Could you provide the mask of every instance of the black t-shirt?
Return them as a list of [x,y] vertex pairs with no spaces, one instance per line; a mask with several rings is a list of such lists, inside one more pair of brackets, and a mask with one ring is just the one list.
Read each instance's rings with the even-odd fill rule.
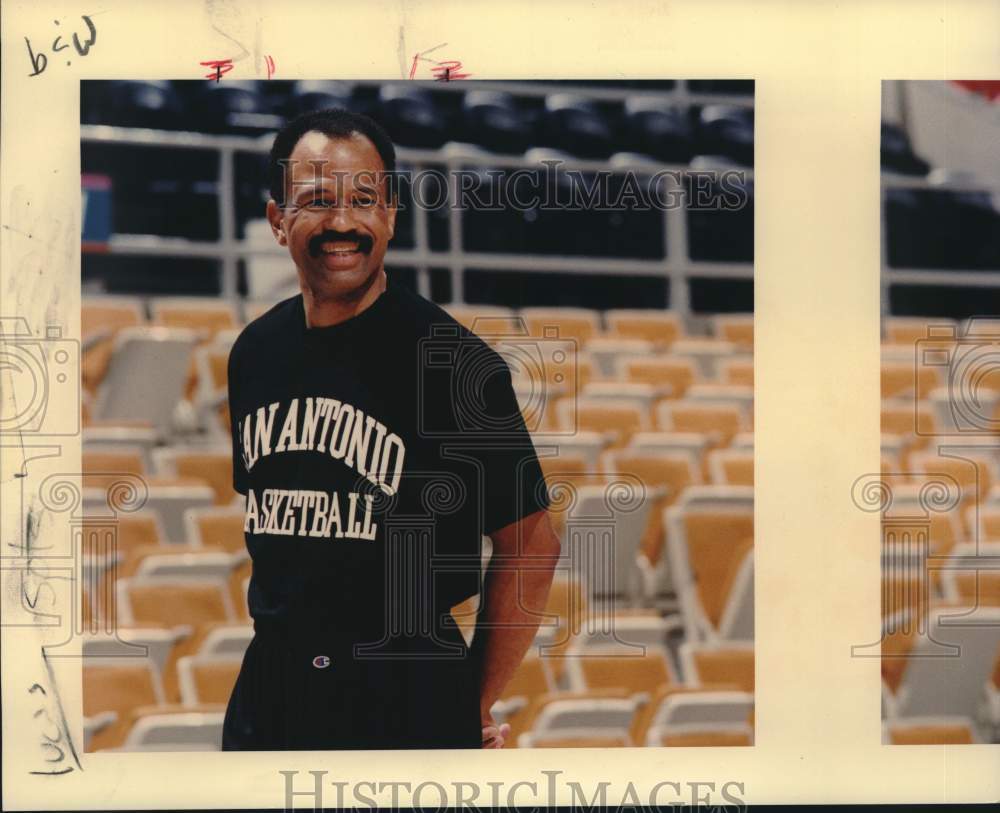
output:
[[275,716],[283,702],[293,705],[281,735],[258,728],[252,736],[281,740],[270,747],[479,747],[479,673],[448,610],[480,590],[481,538],[550,504],[548,494],[513,392],[508,366],[496,352],[437,306],[390,280],[386,290],[360,314],[330,327],[306,328],[302,295],[285,300],[246,327],[232,347],[228,369],[235,489],[246,496],[246,544],[253,561],[248,601],[256,635],[244,663],[240,683],[256,679],[247,672],[282,672],[281,689],[237,687],[229,709],[251,733],[255,714]]

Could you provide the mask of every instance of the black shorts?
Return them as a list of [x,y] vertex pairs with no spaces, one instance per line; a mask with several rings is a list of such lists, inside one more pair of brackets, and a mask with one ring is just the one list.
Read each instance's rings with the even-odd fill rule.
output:
[[259,630],[249,645],[227,707],[223,729],[222,750],[317,750],[445,748],[481,748],[481,722],[479,708],[479,673],[467,654],[452,658],[357,657],[353,644],[339,644],[322,635],[261,635]]

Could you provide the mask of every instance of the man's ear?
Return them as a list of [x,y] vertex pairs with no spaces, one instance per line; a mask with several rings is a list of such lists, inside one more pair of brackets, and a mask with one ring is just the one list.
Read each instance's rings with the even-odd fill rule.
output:
[[283,246],[287,246],[287,236],[284,231],[282,211],[274,199],[270,199],[267,204],[266,209],[266,215],[275,238],[279,245]]

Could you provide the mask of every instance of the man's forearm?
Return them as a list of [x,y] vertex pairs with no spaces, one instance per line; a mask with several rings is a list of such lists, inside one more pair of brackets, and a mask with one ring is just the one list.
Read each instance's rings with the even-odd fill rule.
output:
[[542,515],[522,528],[521,539],[514,542],[507,540],[499,546],[494,542],[494,554],[484,580],[484,587],[472,650],[474,655],[481,658],[481,672],[480,705],[484,717],[499,697],[531,645],[541,621],[559,554],[559,544],[546,515]]

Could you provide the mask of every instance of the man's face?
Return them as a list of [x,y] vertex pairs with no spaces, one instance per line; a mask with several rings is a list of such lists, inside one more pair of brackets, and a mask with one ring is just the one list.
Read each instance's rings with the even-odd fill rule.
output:
[[293,150],[285,173],[286,205],[282,210],[274,200],[268,202],[267,214],[278,243],[287,247],[303,281],[317,301],[352,300],[361,296],[373,282],[382,266],[388,242],[394,234],[396,206],[388,201],[388,181],[383,177],[384,167],[376,148],[369,139],[358,133],[335,139],[313,130],[303,135]]

